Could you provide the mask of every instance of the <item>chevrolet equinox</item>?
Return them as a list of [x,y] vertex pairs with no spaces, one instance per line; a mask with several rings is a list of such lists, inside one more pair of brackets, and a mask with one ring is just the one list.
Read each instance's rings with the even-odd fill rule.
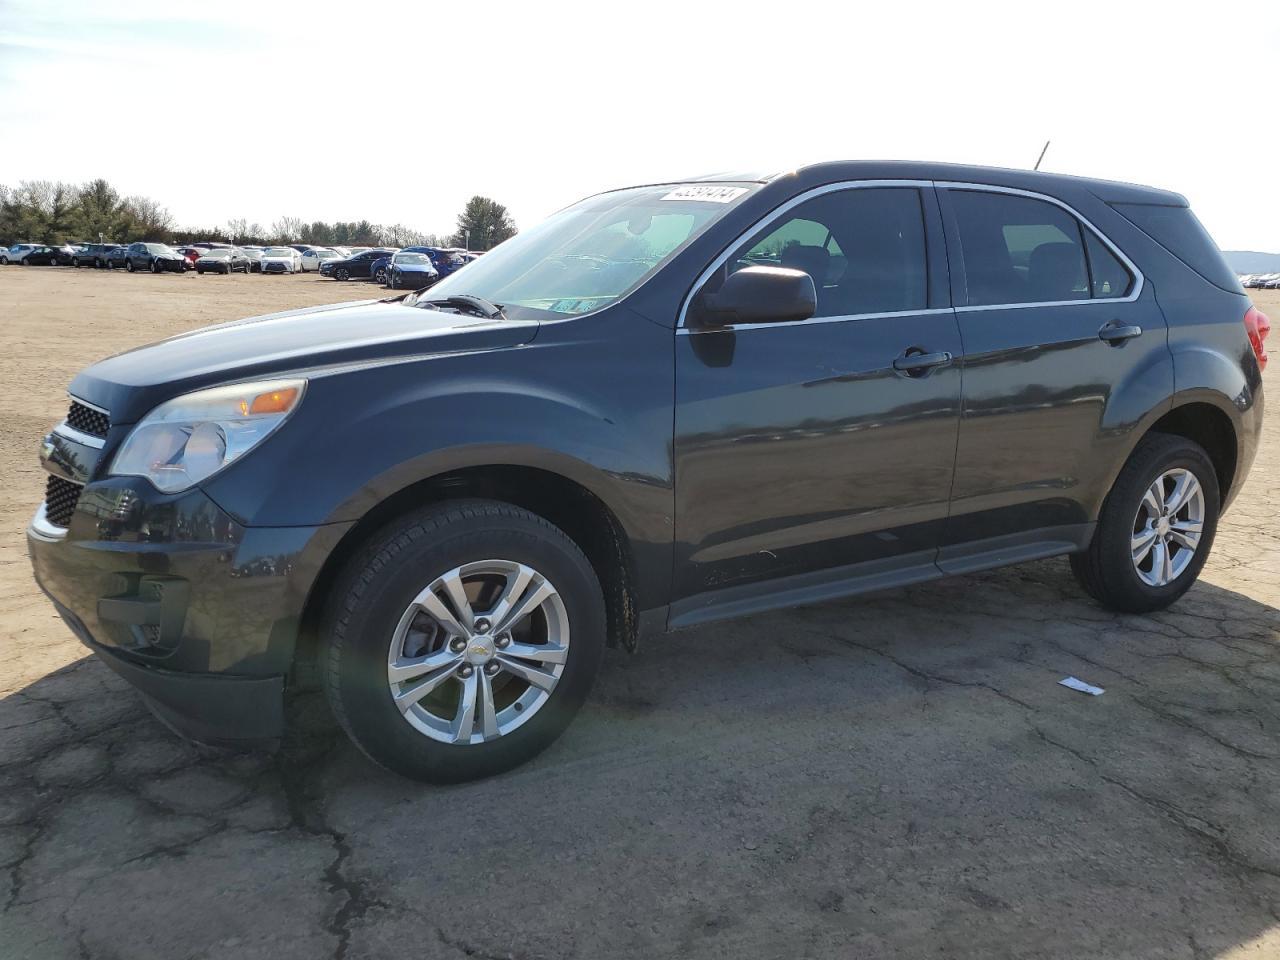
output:
[[585,700],[607,644],[633,650],[645,634],[1062,554],[1087,593],[1111,609],[1139,614],[1169,606],[1192,585],[1208,556],[1220,516],[1244,481],[1259,438],[1267,324],[1180,195],[1144,187],[1037,173],[922,163],[848,162],[816,165],[774,176],[730,176],[609,191],[572,205],[429,288],[398,297],[280,313],[203,329],[100,361],[72,380],[68,415],[42,442],[47,491],[27,534],[36,578],[70,628],[180,733],[211,744],[277,740],[283,731],[285,687],[317,674],[339,723],[370,758],[405,776],[443,783],[494,774],[524,761],[553,742]]

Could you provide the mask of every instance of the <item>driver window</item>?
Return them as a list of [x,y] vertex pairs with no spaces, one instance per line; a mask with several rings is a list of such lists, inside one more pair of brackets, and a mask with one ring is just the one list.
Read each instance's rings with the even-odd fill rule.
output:
[[919,310],[927,306],[927,276],[923,212],[918,189],[897,187],[842,190],[817,196],[794,208],[744,245],[729,261],[730,271],[753,265],[773,265],[803,270],[812,276],[819,297],[815,318]]

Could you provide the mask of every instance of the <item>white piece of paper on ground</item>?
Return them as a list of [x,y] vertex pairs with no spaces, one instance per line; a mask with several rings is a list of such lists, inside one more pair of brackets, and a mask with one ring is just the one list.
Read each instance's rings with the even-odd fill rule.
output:
[[1087,683],[1073,676],[1069,676],[1059,681],[1060,685],[1085,693],[1095,696],[1103,695],[1104,689]]

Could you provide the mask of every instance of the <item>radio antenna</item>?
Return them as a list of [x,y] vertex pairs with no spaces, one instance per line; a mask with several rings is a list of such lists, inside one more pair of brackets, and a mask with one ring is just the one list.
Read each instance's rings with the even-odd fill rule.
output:
[[1033,168],[1034,171],[1038,171],[1040,165],[1050,145],[1050,141],[1047,140]]

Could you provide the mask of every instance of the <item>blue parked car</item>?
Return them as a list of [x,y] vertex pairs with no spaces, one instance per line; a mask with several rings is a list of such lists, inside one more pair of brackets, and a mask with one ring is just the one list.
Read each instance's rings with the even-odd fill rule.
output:
[[[437,279],[442,279],[473,260],[475,256],[459,249],[424,246],[410,246],[397,252],[425,254],[438,275]],[[372,264],[370,276],[377,282],[383,284],[387,283],[393,251],[388,251],[385,256],[377,260]]]
[[408,288],[416,290],[429,286],[439,279],[440,275],[427,254],[409,250],[403,250],[393,255],[385,267],[385,285],[392,289]]

